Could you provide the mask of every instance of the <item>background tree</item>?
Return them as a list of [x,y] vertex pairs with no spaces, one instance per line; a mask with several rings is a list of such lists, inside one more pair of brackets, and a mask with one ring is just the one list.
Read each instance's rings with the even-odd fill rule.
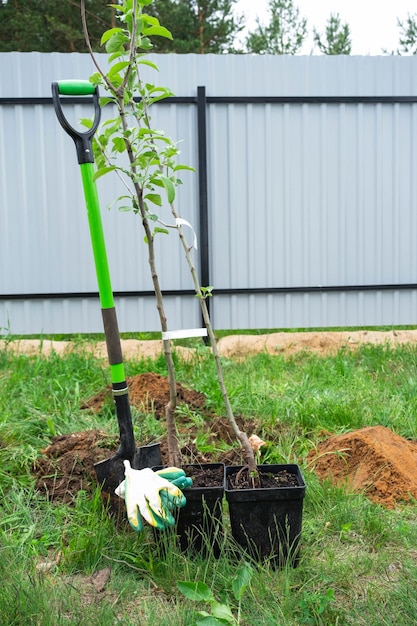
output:
[[400,31],[399,42],[400,46],[397,50],[396,53],[400,55],[413,55],[417,54],[417,14],[412,15],[408,14],[407,18],[403,21],[397,19],[397,25]]
[[342,24],[339,14],[331,14],[328,20],[324,36],[322,37],[316,29],[313,29],[314,35],[314,42],[322,53],[328,55],[339,55],[343,54],[347,55],[351,54],[351,49],[352,47],[350,35],[350,28],[347,23]]
[[[88,52],[82,30],[79,0],[7,0],[0,3],[0,52],[16,51],[27,52],[31,51],[50,52]],[[104,30],[114,25],[115,10],[108,6],[109,0],[87,0],[86,7],[89,17],[90,34],[94,49],[98,51],[101,34]]]
[[237,35],[243,28],[243,18],[235,16],[233,9],[238,0],[161,0],[146,7],[146,12],[158,18],[159,22],[165,26],[172,33],[173,41],[158,37],[153,38],[153,51],[158,52],[195,53],[199,54],[232,52],[235,39]]
[[269,23],[264,27],[257,18],[257,26],[256,30],[250,33],[246,40],[246,47],[248,52],[255,53],[286,54],[296,54],[300,49],[307,35],[307,19],[300,17],[299,8],[295,6],[293,0],[269,0]]

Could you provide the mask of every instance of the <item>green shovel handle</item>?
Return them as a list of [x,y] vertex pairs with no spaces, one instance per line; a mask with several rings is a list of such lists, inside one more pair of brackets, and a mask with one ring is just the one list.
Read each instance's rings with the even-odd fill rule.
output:
[[[76,147],[78,160],[79,164],[86,163],[93,163],[94,159],[92,145],[92,139],[100,121],[101,115],[101,110],[99,102],[99,96],[98,87],[93,86],[89,81],[75,80],[65,80],[52,83],[52,91],[53,103],[56,114],[61,125],[64,129],[74,140]],[[61,96],[88,96],[93,95],[94,117],[92,125],[86,132],[82,132],[72,126],[68,121],[63,112]],[[65,98],[66,102],[72,99]]]
[[[99,292],[108,355],[110,364],[113,394],[115,403],[120,435],[120,446],[115,458],[128,459],[132,464],[135,457],[135,445],[126,378],[123,363],[121,345],[108,264],[96,182],[94,176],[94,158],[92,146],[92,140],[99,123],[101,114],[98,89],[86,81],[72,81],[52,82],[53,104],[60,124],[75,142],[82,180],[85,198]],[[80,132],[71,126],[63,113],[60,99],[60,95],[71,96],[79,96],[92,95],[95,113],[92,127],[86,132]]]
[[58,91],[60,95],[73,96],[77,96],[92,95],[97,92],[97,88],[93,84],[88,81],[84,80],[61,80],[56,83],[58,87]]

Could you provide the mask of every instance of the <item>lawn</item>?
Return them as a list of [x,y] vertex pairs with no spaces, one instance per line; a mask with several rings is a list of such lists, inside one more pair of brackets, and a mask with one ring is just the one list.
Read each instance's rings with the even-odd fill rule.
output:
[[[221,558],[181,555],[171,537],[166,538],[168,549],[162,555],[149,528],[138,535],[126,524],[121,525],[104,509],[98,488],[80,490],[70,503],[49,500],[36,490],[32,466],[55,435],[98,428],[117,435],[117,422],[108,403],[98,414],[81,409],[83,402],[109,384],[108,363],[95,358],[80,345],[79,350],[64,356],[18,355],[5,348],[0,353],[0,571],[3,581],[0,591],[0,623],[7,625],[123,625],[192,626],[202,619],[198,611],[210,611],[209,596],[228,608],[241,626],[266,625],[408,625],[415,623],[417,612],[417,508],[414,500],[389,510],[360,494],[318,479],[307,457],[328,434],[340,434],[367,426],[383,425],[406,439],[417,440],[417,347],[405,345],[395,348],[367,345],[352,351],[343,349],[333,356],[319,356],[306,352],[292,356],[259,354],[241,361],[223,359],[226,382],[234,410],[267,443],[261,457],[264,463],[299,463],[307,485],[304,507],[301,560],[298,567],[275,570],[267,564],[260,566],[232,556],[232,541],[227,533]],[[192,361],[176,358],[179,383],[205,394],[209,410],[222,417],[224,412],[211,359],[201,347]],[[204,422],[198,412],[182,411],[198,430],[193,443],[213,460],[224,454],[230,444],[213,444],[199,427]],[[163,436],[163,423],[151,414],[133,409],[137,442]],[[127,373],[131,376],[149,371],[166,375],[163,358],[126,362]],[[211,593],[196,602],[181,593],[177,584],[182,581],[198,583]],[[248,575],[240,597],[236,592],[236,575]]]

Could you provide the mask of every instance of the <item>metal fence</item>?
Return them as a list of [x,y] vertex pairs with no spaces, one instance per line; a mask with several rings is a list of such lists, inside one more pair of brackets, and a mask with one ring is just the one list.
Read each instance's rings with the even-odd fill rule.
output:
[[[214,285],[211,311],[215,328],[270,328],[417,324],[416,296],[417,280],[417,184],[416,180],[417,150],[417,58],[411,57],[287,57],[234,55],[162,55],[152,58],[160,66],[159,76],[148,77],[172,88],[176,97],[154,107],[153,124],[181,142],[181,161],[195,167],[198,174],[185,173],[176,204],[181,215],[195,226],[199,242],[196,258],[203,285]],[[80,177],[73,144],[56,121],[49,92],[52,80],[88,77],[94,69],[87,54],[2,53],[0,61],[0,328],[12,334],[101,332],[102,324]],[[158,323],[141,229],[136,216],[105,209],[119,193],[117,180],[106,177],[98,181],[108,253],[121,331],[157,331]],[[178,240],[173,234],[159,241],[161,283],[166,294],[169,326],[173,329],[200,325],[200,312]],[[88,115],[88,105],[74,104],[74,119]]]

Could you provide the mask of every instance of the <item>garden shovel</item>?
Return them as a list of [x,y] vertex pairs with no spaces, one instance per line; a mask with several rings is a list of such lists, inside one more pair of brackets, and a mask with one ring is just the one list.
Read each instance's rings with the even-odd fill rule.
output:
[[[115,456],[94,464],[98,480],[105,492],[112,493],[125,478],[123,461],[128,460],[134,469],[162,465],[159,444],[155,444],[136,448],[134,438],[127,383],[124,369],[120,339],[109,271],[99,204],[96,184],[94,178],[94,159],[92,145],[93,136],[99,125],[101,114],[98,89],[87,81],[67,80],[52,83],[53,106],[61,126],[74,140],[82,178],[99,292],[108,357],[110,365],[112,388],[120,435],[120,445]],[[83,97],[92,95],[94,110],[94,118],[91,128],[84,132],[80,132],[71,126],[63,113],[62,104],[64,100],[74,102],[74,97]],[[61,96],[71,96],[72,98],[61,98]]]

